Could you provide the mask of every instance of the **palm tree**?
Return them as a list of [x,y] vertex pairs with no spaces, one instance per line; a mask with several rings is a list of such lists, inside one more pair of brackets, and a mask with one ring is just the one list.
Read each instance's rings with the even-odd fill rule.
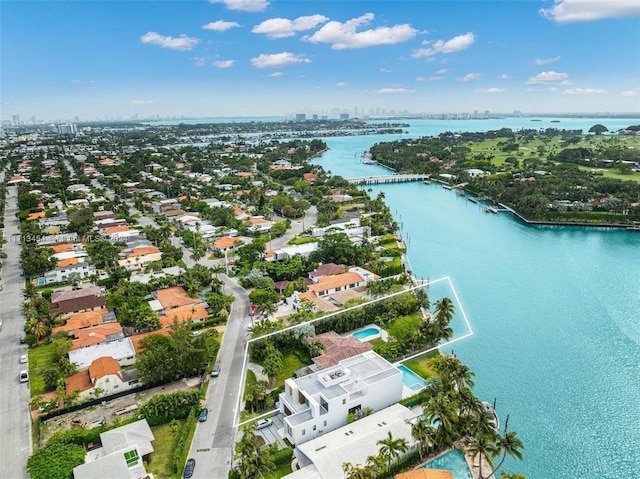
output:
[[41,339],[47,334],[47,329],[45,323],[41,321],[39,321],[36,325],[33,330],[33,333],[39,341]]
[[453,317],[455,308],[452,302],[449,298],[445,297],[435,302],[435,316],[436,320],[440,323],[448,324]]
[[346,479],[371,479],[371,475],[370,475],[369,471],[359,465],[354,466],[352,463],[348,462],[343,464],[342,468]]
[[500,461],[488,477],[490,477],[501,467],[505,460],[507,454],[519,460],[522,460],[522,456],[520,449],[524,448],[522,441],[516,437],[516,432],[507,432],[508,424],[508,415],[505,422],[504,435],[500,437],[497,443],[498,446],[502,452],[502,457]]
[[526,476],[522,474],[509,474],[504,471],[501,471],[499,478],[500,479],[526,479]]
[[466,443],[468,452],[472,454],[472,458],[475,460],[476,456],[480,455],[479,466],[479,475],[480,479],[486,479],[482,472],[482,465],[483,463],[482,458],[484,457],[491,468],[493,468],[493,458],[499,454],[500,450],[496,443],[496,434],[478,434],[468,441]]
[[422,416],[417,422],[413,424],[411,430],[412,436],[418,443],[418,449],[421,462],[423,458],[423,451],[427,446],[431,446],[435,444],[436,429]]
[[407,452],[409,448],[407,441],[403,438],[399,438],[397,439],[393,438],[392,434],[389,430],[387,438],[377,441],[376,444],[381,446],[379,453],[387,459],[388,469],[389,475],[391,466],[392,459],[396,459],[403,453]]
[[381,454],[376,455],[371,455],[367,457],[366,464],[366,469],[369,474],[373,477],[377,477],[384,471],[386,464],[386,458]]

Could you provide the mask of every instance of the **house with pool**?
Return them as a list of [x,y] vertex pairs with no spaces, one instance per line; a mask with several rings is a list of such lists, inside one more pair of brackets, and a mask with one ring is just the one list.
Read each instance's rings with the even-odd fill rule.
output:
[[284,423],[281,435],[295,445],[301,444],[334,430],[347,424],[347,415],[362,409],[369,408],[379,411],[401,400],[403,393],[403,373],[389,362],[373,351],[369,351],[339,361],[337,365],[323,369],[303,377],[285,380],[285,391],[279,395],[279,410],[284,416]]

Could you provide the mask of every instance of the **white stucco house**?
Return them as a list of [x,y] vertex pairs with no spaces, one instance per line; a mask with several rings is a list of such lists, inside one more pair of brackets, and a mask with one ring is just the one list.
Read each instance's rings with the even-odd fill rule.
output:
[[285,391],[279,395],[279,410],[284,416],[284,426],[281,436],[297,446],[347,424],[347,414],[368,408],[378,411],[400,401],[403,391],[402,372],[385,359],[372,350],[340,361],[337,365],[297,379],[286,379],[285,384]]

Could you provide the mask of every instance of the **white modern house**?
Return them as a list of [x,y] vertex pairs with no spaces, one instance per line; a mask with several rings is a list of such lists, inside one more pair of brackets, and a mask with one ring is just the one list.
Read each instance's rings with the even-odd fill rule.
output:
[[96,274],[96,269],[94,265],[89,263],[83,262],[60,267],[54,269],[44,273],[44,284],[61,283],[67,281],[73,274],[77,274],[81,279]]
[[100,434],[100,440],[102,447],[88,451],[85,459],[85,463],[74,468],[72,476],[76,479],[110,478],[127,479],[139,479],[149,477],[144,465],[143,458],[148,461],[154,450],[152,443],[155,438],[146,420],[144,419]]
[[402,372],[372,350],[340,361],[337,365],[297,379],[286,379],[285,384],[285,391],[279,395],[279,410],[284,416],[284,429],[281,435],[295,445],[299,445],[347,424],[347,415],[361,409],[370,408],[377,412],[401,400],[403,388]]

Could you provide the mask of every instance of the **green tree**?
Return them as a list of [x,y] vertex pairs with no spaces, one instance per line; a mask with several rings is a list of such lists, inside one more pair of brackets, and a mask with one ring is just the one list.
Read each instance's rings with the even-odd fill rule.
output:
[[421,462],[423,458],[423,452],[426,448],[435,445],[436,430],[424,417],[420,417],[412,426],[411,431],[412,436],[418,443],[418,450]]
[[601,124],[596,124],[591,127],[588,131],[590,133],[595,133],[595,135],[600,135],[605,132],[609,131],[607,127]]
[[56,442],[36,450],[32,456],[27,460],[27,470],[31,479],[68,479],[72,476],[73,468],[84,463],[85,453],[85,449],[80,445],[60,442]]
[[387,459],[388,469],[389,475],[391,470],[391,464],[392,460],[397,459],[401,454],[406,453],[409,449],[406,439],[402,438],[395,439],[389,430],[388,435],[385,439],[379,440],[376,444],[381,446],[379,453]]

